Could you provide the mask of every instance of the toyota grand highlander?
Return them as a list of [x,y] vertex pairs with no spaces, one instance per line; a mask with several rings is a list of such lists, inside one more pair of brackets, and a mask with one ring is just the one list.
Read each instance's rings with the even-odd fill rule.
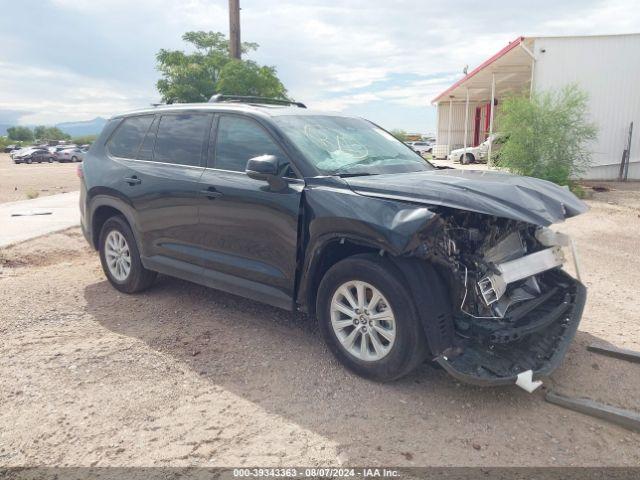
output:
[[214,96],[209,103],[167,105],[114,116],[89,150],[82,165],[81,212],[83,234],[98,252],[107,280],[120,292],[135,293],[149,288],[159,272],[292,311],[301,310],[316,318],[327,345],[344,365],[360,375],[383,382],[404,376],[425,361],[434,361],[459,380],[478,385],[513,385],[523,373],[535,379],[547,376],[559,365],[578,327],[587,293],[582,283],[563,269],[570,239],[550,226],[586,211],[586,206],[567,190],[546,181],[504,173],[438,169],[380,127],[364,119],[315,112],[298,103],[256,98]]

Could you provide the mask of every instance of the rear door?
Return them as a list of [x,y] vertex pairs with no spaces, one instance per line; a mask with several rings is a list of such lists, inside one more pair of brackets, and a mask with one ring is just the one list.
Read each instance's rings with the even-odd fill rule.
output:
[[[217,278],[226,285],[221,288],[281,307],[290,308],[293,296],[297,261],[298,222],[301,195],[305,181],[297,178],[287,154],[265,127],[252,118],[240,115],[224,114],[217,118],[212,131],[212,142],[207,166],[201,179],[200,228],[200,246],[204,252],[203,259],[206,274]],[[288,187],[282,191],[273,191],[266,182],[249,178],[244,171],[249,158],[266,154],[274,155],[279,158],[281,175],[287,179]]]
[[[156,115],[138,122],[140,128],[145,130],[143,137],[131,158],[116,158],[127,170],[120,179],[123,190],[134,209],[136,217],[136,227],[145,264],[160,268],[164,265],[171,265],[178,269],[188,269],[195,264],[193,250],[198,222],[198,194],[199,180],[203,171],[204,154],[211,124],[212,114],[186,112]],[[121,125],[114,135],[116,139]]]

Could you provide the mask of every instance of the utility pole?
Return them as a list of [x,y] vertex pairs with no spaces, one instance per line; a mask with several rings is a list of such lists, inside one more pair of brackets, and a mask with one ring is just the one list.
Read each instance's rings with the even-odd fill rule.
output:
[[240,34],[240,13],[239,0],[229,0],[230,43],[230,55],[232,58],[241,59]]

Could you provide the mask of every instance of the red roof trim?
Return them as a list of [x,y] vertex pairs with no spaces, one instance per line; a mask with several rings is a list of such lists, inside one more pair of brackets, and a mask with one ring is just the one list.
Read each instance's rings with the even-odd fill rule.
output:
[[520,44],[524,40],[525,36],[520,36],[484,62],[477,67],[461,79],[456,82],[451,86],[432,100],[431,103],[436,102],[466,81],[467,80],[472,77],[495,61],[500,58]]

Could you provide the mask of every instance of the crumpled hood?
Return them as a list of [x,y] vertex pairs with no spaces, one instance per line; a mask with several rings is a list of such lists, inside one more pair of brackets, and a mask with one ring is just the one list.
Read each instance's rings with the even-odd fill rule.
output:
[[345,178],[351,189],[358,194],[407,201],[435,206],[442,206],[517,220],[542,226],[546,226],[585,212],[589,208],[567,189],[547,181],[529,177],[518,176],[500,172],[448,169],[422,172],[354,177]]

